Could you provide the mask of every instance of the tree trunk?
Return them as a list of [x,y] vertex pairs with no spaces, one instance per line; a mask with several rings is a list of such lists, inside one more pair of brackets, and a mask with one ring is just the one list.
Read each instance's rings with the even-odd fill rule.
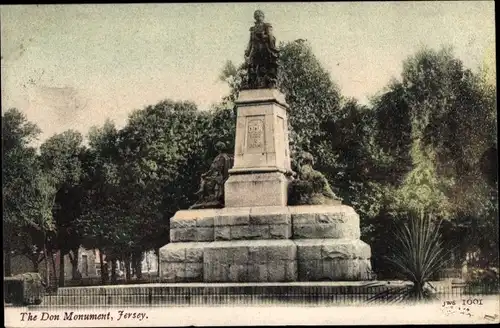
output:
[[55,261],[53,252],[51,250],[50,255],[50,257],[52,266],[53,276],[53,280],[54,286],[57,286],[57,274],[56,261]]
[[109,269],[107,261],[106,264],[105,262],[103,268],[104,276],[104,280],[105,284],[108,284],[109,282]]
[[35,257],[30,257],[31,260],[33,265],[33,272],[39,272],[39,262],[40,264],[38,257],[38,255],[35,259]]
[[125,264],[126,282],[127,280],[127,282],[131,280],[131,270],[130,259],[130,255],[126,255],[124,260]]
[[137,278],[138,279],[142,279],[142,267],[141,263],[142,257],[142,253],[138,252],[133,254],[133,262],[135,274]]
[[108,279],[108,274],[106,266],[104,263],[104,258],[103,253],[101,249],[99,249],[99,257],[101,268],[101,281],[103,285],[105,285]]
[[142,279],[142,262],[140,257],[137,262],[137,275],[138,279]]
[[65,281],[65,267],[64,256],[65,256],[62,250],[60,250],[59,253],[59,287],[64,287]]
[[78,249],[73,249],[68,253],[69,257],[72,267],[72,279],[75,280],[79,279],[80,277],[78,270]]
[[46,246],[45,241],[43,247],[43,252],[45,259],[46,278],[46,285],[49,286],[50,286],[50,268],[48,255]]
[[157,263],[157,276],[160,277],[160,251],[158,247],[156,250],[155,248],[155,252]]
[[112,260],[111,263],[111,282],[112,284],[116,284],[117,282],[117,278],[116,273],[117,265],[116,260]]

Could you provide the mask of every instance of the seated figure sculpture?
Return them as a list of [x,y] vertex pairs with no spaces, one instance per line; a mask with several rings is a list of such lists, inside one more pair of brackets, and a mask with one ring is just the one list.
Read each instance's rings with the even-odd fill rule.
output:
[[334,194],[327,180],[322,173],[313,169],[314,161],[313,155],[307,152],[302,152],[299,157],[298,162],[298,167],[296,179],[291,182],[290,191],[290,205],[333,205],[341,203],[341,199]]
[[212,163],[208,171],[202,174],[200,188],[195,194],[199,196],[197,203],[191,206],[190,209],[209,208],[220,208],[224,207],[224,184],[229,176],[228,170],[232,167],[233,159],[229,154],[223,152],[226,146],[223,142],[217,142],[215,146],[216,151],[219,153]]

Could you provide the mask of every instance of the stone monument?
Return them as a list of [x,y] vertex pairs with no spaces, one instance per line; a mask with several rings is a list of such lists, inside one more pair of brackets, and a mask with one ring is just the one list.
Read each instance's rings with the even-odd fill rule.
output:
[[[280,282],[334,280],[367,280],[371,278],[370,247],[360,240],[359,216],[351,207],[343,205],[333,192],[322,174],[312,169],[313,159],[309,154],[303,154],[302,165],[294,182],[290,158],[287,115],[288,107],[284,95],[276,89],[277,61],[279,55],[271,25],[264,22],[263,11],[257,10],[254,15],[255,24],[250,30],[250,40],[246,53],[247,78],[236,102],[237,110],[236,134],[233,167],[227,171],[227,180],[218,165],[202,177],[201,194],[219,201],[222,194],[225,203],[219,208],[206,208],[201,201],[188,210],[180,210],[170,220],[170,243],[160,249],[160,270],[162,280],[168,282]],[[291,188],[305,195],[299,195],[297,205],[291,205],[288,196]],[[223,190],[217,189],[221,181],[225,181]],[[209,185],[217,187],[204,188]]]

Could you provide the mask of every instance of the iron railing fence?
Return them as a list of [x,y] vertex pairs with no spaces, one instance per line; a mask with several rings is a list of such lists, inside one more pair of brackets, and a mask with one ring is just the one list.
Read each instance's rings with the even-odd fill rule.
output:
[[[141,284],[162,283],[169,282],[165,278],[159,277],[157,273],[155,274],[143,274],[140,278],[133,276],[129,279],[123,276],[117,277],[113,280],[109,277],[103,282],[102,277],[98,276],[83,277],[78,279],[66,280],[63,287],[77,287],[92,286],[113,285],[136,284]],[[433,281],[450,279],[457,281],[463,280],[461,274],[459,273],[459,269],[447,269],[433,277]],[[391,276],[382,276],[380,280],[400,280],[401,277]],[[52,280],[51,285],[52,288],[60,287],[58,280]],[[194,283],[200,280],[193,280]]]
[[[263,284],[205,284],[201,283],[183,284],[153,284],[91,287],[78,287],[60,288],[57,292],[48,294],[43,297],[42,308],[122,306],[133,307],[179,306],[211,306],[290,305],[310,306],[329,305],[359,305],[397,303],[411,288],[410,284],[401,282],[389,284],[381,282],[375,282],[371,284],[357,285],[341,283],[319,283]],[[486,295],[500,295],[498,287],[487,285],[471,288],[465,285],[460,287],[438,286],[430,287],[435,299],[480,299]]]

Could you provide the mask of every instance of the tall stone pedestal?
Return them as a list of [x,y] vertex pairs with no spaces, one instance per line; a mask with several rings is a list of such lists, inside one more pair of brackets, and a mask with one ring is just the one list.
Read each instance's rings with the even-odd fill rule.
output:
[[359,217],[352,208],[341,204],[324,206],[287,206],[288,185],[291,173],[287,123],[287,105],[282,94],[273,89],[243,90],[236,103],[238,108],[234,166],[230,171],[230,176],[225,185],[225,209],[179,210],[170,221],[170,243],[160,249],[160,262],[161,278],[167,282],[283,282],[329,280],[366,280],[371,278],[370,247],[360,240]]
[[234,166],[229,172],[230,176],[225,185],[225,207],[270,206],[286,206],[289,177],[291,174],[290,155],[288,138],[287,105],[282,94],[274,89],[242,90],[236,103],[238,107],[237,113]]

